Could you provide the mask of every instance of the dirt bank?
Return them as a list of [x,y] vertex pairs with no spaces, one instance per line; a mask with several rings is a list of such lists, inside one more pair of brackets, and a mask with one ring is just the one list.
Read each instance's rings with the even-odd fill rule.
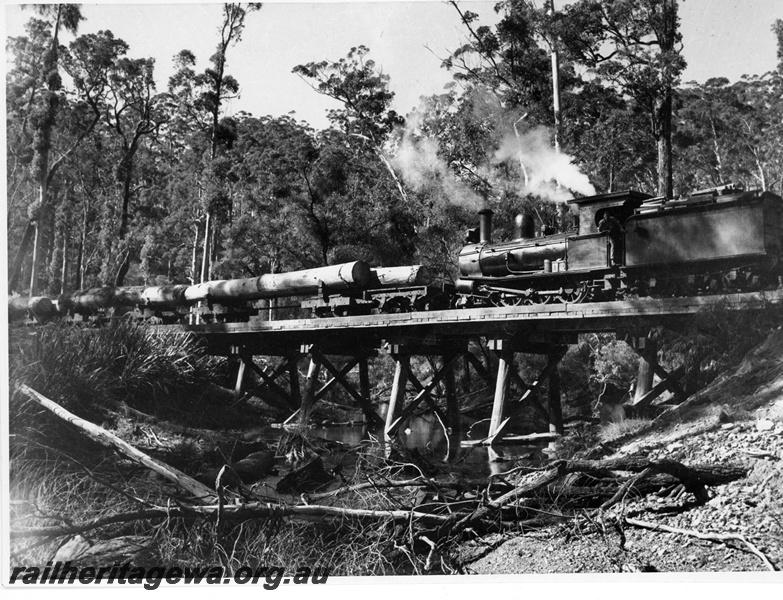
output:
[[[749,353],[739,366],[724,375],[676,409],[671,410],[603,455],[611,457],[642,453],[653,459],[670,458],[688,465],[737,463],[749,468],[746,478],[709,489],[710,500],[699,504],[693,496],[676,490],[640,497],[631,492],[624,502],[607,511],[605,522],[620,513],[633,520],[689,531],[692,535],[645,529],[633,525],[603,527],[600,514],[589,527],[565,520],[559,525],[524,535],[496,535],[464,545],[461,554],[463,568],[469,573],[538,573],[686,571],[756,571],[783,568],[783,330],[775,330],[763,344]],[[696,538],[695,533],[740,536],[750,544],[738,540],[719,542]]]

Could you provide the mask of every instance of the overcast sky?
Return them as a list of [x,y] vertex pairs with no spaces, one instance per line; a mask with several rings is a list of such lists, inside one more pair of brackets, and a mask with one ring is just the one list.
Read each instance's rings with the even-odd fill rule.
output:
[[[405,114],[417,105],[419,97],[441,92],[451,76],[439,66],[442,58],[464,41],[464,32],[455,9],[443,2],[422,1],[406,2],[368,2],[322,3],[266,2],[261,11],[248,15],[243,40],[228,51],[228,72],[238,80],[242,89],[241,98],[230,103],[229,112],[244,110],[257,116],[286,114],[295,110],[295,117],[321,129],[326,126],[325,111],[336,104],[316,93],[291,70],[294,66],[312,61],[337,60],[345,56],[351,47],[363,44],[371,49],[370,56],[390,78],[397,111]],[[744,74],[760,74],[776,67],[776,43],[770,28],[776,18],[783,18],[783,0],[681,0],[680,13],[688,68],[683,79],[701,81],[721,75],[735,81]],[[172,57],[182,49],[194,51],[202,71],[217,44],[221,13],[218,3],[128,3],[82,4],[85,20],[80,27],[80,34],[107,29],[130,44],[129,57],[155,57],[159,90],[163,92],[172,69]],[[19,35],[33,12],[4,1],[8,35]],[[482,23],[495,23],[494,2],[461,2],[462,6],[480,14]],[[567,0],[555,0],[556,7],[565,4]]]

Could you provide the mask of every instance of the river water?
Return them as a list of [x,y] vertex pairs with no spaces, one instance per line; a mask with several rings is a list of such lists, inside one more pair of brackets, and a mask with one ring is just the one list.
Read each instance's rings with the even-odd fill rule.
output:
[[[435,414],[427,413],[423,415],[411,417],[400,429],[398,436],[399,443],[405,448],[418,451],[422,455],[431,460],[451,463],[463,470],[466,466],[477,478],[504,472],[518,464],[529,466],[537,466],[547,459],[545,442],[535,445],[503,445],[492,448],[477,446],[456,448],[459,440],[449,439],[442,424]],[[326,439],[354,445],[367,441],[377,446],[378,452],[383,452],[382,432],[369,432],[363,423],[318,426],[310,430],[313,435]],[[470,435],[471,431],[470,426],[464,426],[465,431]],[[474,439],[482,439],[482,435]]]

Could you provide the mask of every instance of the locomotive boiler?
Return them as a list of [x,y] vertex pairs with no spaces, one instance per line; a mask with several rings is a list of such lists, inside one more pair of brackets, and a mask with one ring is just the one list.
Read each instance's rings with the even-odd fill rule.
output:
[[[667,200],[632,191],[617,192],[570,200],[578,212],[579,228],[573,231],[540,237],[529,236],[518,228],[516,239],[504,242],[492,242],[491,211],[480,212],[480,240],[465,246],[459,256],[460,277],[455,286],[467,305],[507,305],[616,299],[631,295],[672,296],[758,290],[777,285],[783,272],[783,199],[773,193],[756,191],[744,192],[729,186],[698,192],[685,199]],[[599,222],[610,215],[622,227],[615,233],[600,230]],[[613,244],[617,245],[614,262],[609,249]]]

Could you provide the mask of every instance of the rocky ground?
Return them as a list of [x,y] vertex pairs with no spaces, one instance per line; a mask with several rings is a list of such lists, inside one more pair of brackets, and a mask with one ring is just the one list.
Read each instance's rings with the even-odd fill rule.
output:
[[[710,500],[699,504],[691,494],[680,493],[640,497],[630,494],[624,502],[610,509],[603,519],[600,514],[575,526],[573,521],[525,535],[495,535],[464,546],[461,555],[464,571],[477,574],[520,573],[569,573],[761,571],[783,569],[783,331],[777,330],[760,347],[748,354],[740,365],[676,409],[664,413],[648,427],[617,445],[606,457],[642,453],[653,459],[671,458],[687,465],[708,464],[741,464],[749,470],[746,478],[709,489]],[[619,513],[632,520],[683,530],[688,533],[655,531],[626,523],[621,529],[610,524]],[[719,541],[697,538],[701,535],[741,537]]]

